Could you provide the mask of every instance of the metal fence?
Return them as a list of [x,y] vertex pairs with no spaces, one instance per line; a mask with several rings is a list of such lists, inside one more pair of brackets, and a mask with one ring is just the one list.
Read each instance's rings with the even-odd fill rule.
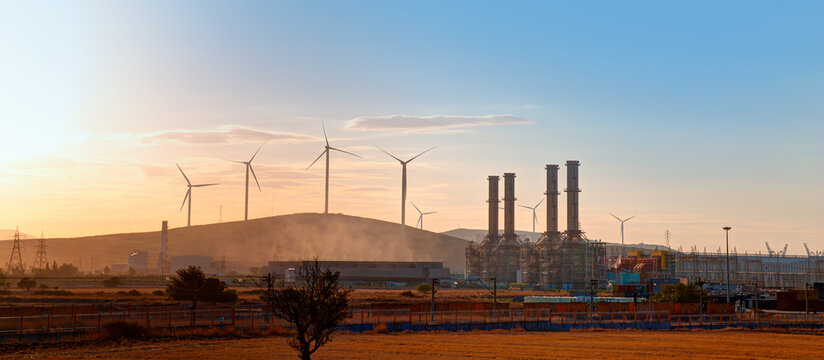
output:
[[[635,329],[658,330],[740,328],[824,328],[824,314],[788,314],[784,313],[746,314],[671,315],[665,311],[613,312],[553,312],[548,309],[520,309],[414,312],[407,309],[355,310],[342,326],[342,330],[357,332],[380,330],[391,332],[433,330],[465,331],[520,328],[529,331],[564,331],[576,329]],[[87,313],[28,315],[0,317],[0,339],[18,337],[36,341],[45,339],[103,331],[107,322],[126,321],[139,324],[147,328],[174,331],[182,329],[217,327],[266,330],[275,327],[290,328],[289,324],[282,320],[274,318],[263,306],[239,306],[227,307],[215,306],[194,310],[177,307],[144,309]]]

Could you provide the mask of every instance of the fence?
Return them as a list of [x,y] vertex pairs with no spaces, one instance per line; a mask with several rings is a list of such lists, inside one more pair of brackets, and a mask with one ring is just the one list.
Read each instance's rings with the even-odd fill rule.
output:
[[[520,328],[529,331],[566,331],[576,329],[634,329],[659,330],[741,328],[824,328],[824,314],[729,314],[673,315],[665,311],[625,312],[553,312],[547,309],[514,308],[497,310],[413,311],[405,309],[355,310],[340,329],[356,332],[371,331],[382,325],[388,332],[436,330],[460,331]],[[0,339],[18,337],[33,341],[101,331],[107,323],[120,320],[134,322],[149,328],[165,329],[171,331],[201,327],[232,327],[238,329],[256,329],[265,330],[276,326],[288,328],[289,324],[273,317],[263,306],[224,306],[202,307],[195,311],[178,307],[133,309],[129,307],[123,310],[91,313],[51,313],[0,317]]]

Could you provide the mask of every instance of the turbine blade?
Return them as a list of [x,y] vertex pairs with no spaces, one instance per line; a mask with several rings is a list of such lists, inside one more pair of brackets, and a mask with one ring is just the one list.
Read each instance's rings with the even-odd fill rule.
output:
[[624,222],[625,222],[637,216],[632,216],[632,217],[625,219]]
[[304,170],[307,170],[313,166],[328,150],[329,149],[325,149],[308,167]]
[[[254,178],[255,182],[257,185],[259,189],[259,191],[262,191],[255,173],[253,168],[251,165],[251,164],[252,163],[247,164],[247,165],[251,171],[252,174]],[[251,162],[251,160],[249,161]]]
[[410,162],[416,158],[424,154],[425,153],[430,151],[438,147],[439,146],[435,146],[433,147],[428,149],[422,152],[417,155],[406,161],[407,163]]
[[225,161],[230,162],[244,164],[246,164],[246,162],[233,160],[224,159]]
[[191,193],[191,188],[189,188],[186,193],[185,195],[179,211],[182,211],[182,209]]
[[432,211],[434,212],[430,212],[422,213],[422,215],[426,215],[438,213],[438,211]]
[[250,159],[249,162],[250,164],[252,161],[261,149],[268,141],[268,140],[262,144],[261,145],[258,149],[253,155]]
[[415,227],[419,227],[422,220],[422,215],[420,215],[416,224]]
[[325,125],[322,116],[322,127],[325,140],[327,147],[329,146],[329,143],[327,135],[325,129]]
[[413,203],[415,202],[410,202],[416,210],[420,213],[422,213],[420,209]]
[[540,202],[539,200],[539,203],[535,205],[535,209],[536,208],[542,204],[542,202],[546,199],[542,198]]
[[521,205],[519,204],[518,206],[532,210],[534,209],[532,207],[524,206],[526,205]]
[[332,147],[329,147],[329,149],[338,151],[344,153],[360,158],[362,158],[362,157],[358,155],[347,151]]
[[185,179],[187,183],[187,184],[191,185],[191,183],[188,178],[178,164],[176,162],[176,165]]
[[622,221],[621,219],[614,215],[615,214],[610,213],[610,215],[616,219],[616,220],[621,221]]
[[203,187],[210,186],[219,185],[219,183],[211,183],[207,184],[201,184],[191,185],[191,187]]
[[377,148],[391,157],[402,163],[403,163],[403,161],[395,156],[391,154],[383,149],[377,146],[375,147]]

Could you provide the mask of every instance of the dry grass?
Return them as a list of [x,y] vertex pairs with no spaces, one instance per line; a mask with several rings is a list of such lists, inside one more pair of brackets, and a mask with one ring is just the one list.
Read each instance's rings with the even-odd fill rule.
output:
[[[824,351],[824,337],[820,332],[806,333],[756,332],[728,330],[724,331],[661,332],[636,331],[606,331],[549,333],[511,332],[467,332],[449,333],[445,332],[390,334],[342,334],[316,353],[316,359],[448,359],[459,358],[472,359],[495,358],[518,359],[555,358],[582,359],[586,358],[635,359],[671,358],[682,359],[706,358],[723,359],[816,358]],[[123,343],[79,348],[31,350],[5,355],[11,358],[45,358],[68,359],[103,358],[134,359],[141,358],[164,359],[234,359],[295,358],[295,353],[287,346],[285,337],[267,337],[265,338],[205,340],[197,339]]]

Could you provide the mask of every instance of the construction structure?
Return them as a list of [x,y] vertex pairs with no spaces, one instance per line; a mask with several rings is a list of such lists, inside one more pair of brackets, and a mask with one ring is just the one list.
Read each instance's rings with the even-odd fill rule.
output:
[[23,274],[24,270],[21,253],[19,229],[16,227],[13,240],[13,246],[9,261],[7,267],[7,271],[11,274]]
[[536,242],[523,241],[515,235],[514,226],[514,173],[504,174],[505,185],[504,204],[505,220],[503,237],[498,235],[498,176],[489,176],[489,229],[487,235],[480,244],[470,243],[466,250],[467,276],[475,276],[485,281],[494,277],[500,282],[518,282],[536,285],[547,288],[580,289],[588,288],[593,280],[597,280],[603,286],[606,282],[606,249],[604,243],[587,239],[580,227],[579,214],[579,189],[578,161],[567,161],[567,231],[560,232],[558,226],[558,174],[559,166],[554,164],[546,165],[547,177],[546,199],[547,203],[547,229]]
[[[779,288],[804,288],[806,284],[811,284],[817,282],[824,282],[824,256],[810,254],[806,256],[788,255],[783,252],[770,252],[766,255],[758,254],[729,254],[730,265],[729,271],[731,284],[744,284],[749,285],[757,283],[760,287]],[[724,254],[692,251],[688,253],[676,253],[671,255],[668,262],[674,276],[695,279],[699,278],[710,283],[724,283],[727,270],[725,264],[726,257]]]

